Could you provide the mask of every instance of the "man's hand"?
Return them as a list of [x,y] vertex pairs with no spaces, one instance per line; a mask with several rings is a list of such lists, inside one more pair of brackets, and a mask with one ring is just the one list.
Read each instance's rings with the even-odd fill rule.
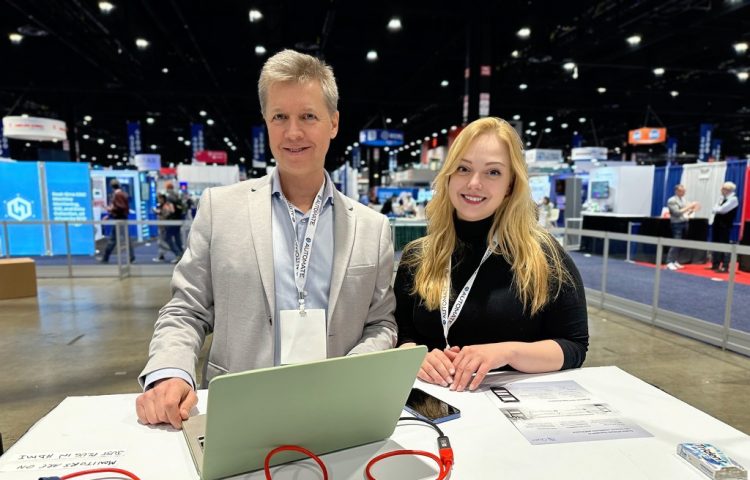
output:
[[458,347],[453,347],[449,349],[442,350],[438,349],[434,349],[427,354],[417,375],[420,379],[426,382],[446,386],[450,385],[453,381],[453,376],[455,372],[452,359],[459,351]]
[[[474,345],[461,348],[459,353],[453,359],[453,364],[456,372],[454,381],[450,388],[451,390],[462,391],[468,386],[469,390],[473,390],[477,388],[490,370],[501,367],[509,363],[508,357],[509,353],[502,343],[490,344]],[[472,381],[472,374],[474,377]]]
[[155,386],[137,397],[136,402],[136,408],[139,421],[144,424],[153,424],[168,423],[177,429],[181,429],[182,421],[188,419],[190,410],[196,405],[198,400],[195,392],[189,384],[180,378],[169,378],[155,382]]

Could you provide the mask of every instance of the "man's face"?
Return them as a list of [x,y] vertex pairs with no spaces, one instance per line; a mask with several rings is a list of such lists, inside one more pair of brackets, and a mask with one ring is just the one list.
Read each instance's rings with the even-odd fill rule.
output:
[[331,139],[335,138],[338,130],[339,113],[330,114],[327,108],[322,89],[318,80],[303,83],[287,82],[272,84],[269,89],[265,108],[270,147],[281,173],[296,176],[307,176],[323,171],[326,155]]
[[679,187],[678,189],[677,187],[676,193],[678,197],[682,197],[685,195],[686,191],[687,190],[683,187]]
[[726,197],[727,196],[731,193],[731,190],[728,188],[722,187],[721,190],[721,194]]

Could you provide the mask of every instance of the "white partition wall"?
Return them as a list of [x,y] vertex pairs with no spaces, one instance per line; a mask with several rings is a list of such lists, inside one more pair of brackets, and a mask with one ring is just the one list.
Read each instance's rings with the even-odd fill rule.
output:
[[685,186],[686,190],[685,198],[689,201],[697,201],[702,206],[694,215],[695,218],[708,218],[711,214],[711,208],[716,202],[720,195],[720,189],[725,180],[726,170],[726,162],[718,162],[714,163],[701,163],[684,165],[681,179],[681,183]]
[[605,211],[619,214],[650,215],[651,203],[653,193],[652,189],[654,174],[654,166],[628,166],[612,166],[592,169],[590,173],[587,199],[587,203],[597,205],[599,211]]

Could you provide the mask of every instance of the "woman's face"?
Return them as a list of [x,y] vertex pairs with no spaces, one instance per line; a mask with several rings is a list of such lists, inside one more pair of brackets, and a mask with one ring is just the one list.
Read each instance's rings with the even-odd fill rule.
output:
[[467,221],[476,221],[484,219],[494,214],[497,209],[510,193],[511,177],[511,161],[508,146],[495,135],[491,133],[486,133],[477,137],[470,145],[461,159],[458,169],[450,176],[448,190],[450,200],[456,210],[459,219]]

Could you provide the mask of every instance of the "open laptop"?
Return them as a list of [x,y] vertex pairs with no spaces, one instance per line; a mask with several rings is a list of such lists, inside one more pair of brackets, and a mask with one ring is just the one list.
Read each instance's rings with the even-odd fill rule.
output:
[[[275,447],[286,444],[300,445],[319,455],[385,439],[392,434],[427,350],[424,345],[342,357],[307,363],[261,369],[216,377],[209,384],[207,414],[192,417],[183,424],[183,430],[197,469],[203,480],[214,480],[263,468],[265,456]],[[301,454],[286,453],[272,458],[272,465],[304,458]]]

